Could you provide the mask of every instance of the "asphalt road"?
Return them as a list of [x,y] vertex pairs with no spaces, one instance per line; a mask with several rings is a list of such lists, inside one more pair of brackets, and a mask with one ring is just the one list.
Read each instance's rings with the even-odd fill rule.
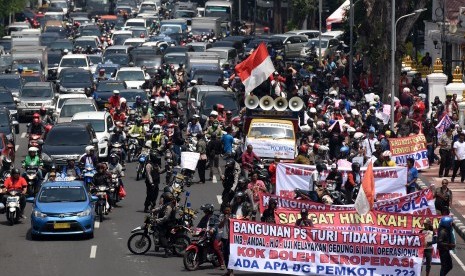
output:
[[[0,265],[1,275],[47,275],[70,275],[110,275],[114,276],[141,275],[221,275],[225,272],[206,265],[204,269],[194,272],[188,272],[184,269],[181,258],[162,258],[162,253],[157,253],[152,250],[146,256],[136,256],[131,254],[127,248],[126,243],[132,229],[142,224],[144,216],[143,209],[143,203],[145,196],[145,185],[143,180],[135,181],[135,163],[127,165],[126,176],[124,182],[128,195],[126,199],[119,203],[120,207],[111,212],[102,223],[96,223],[95,238],[90,240],[71,237],[49,238],[34,242],[30,238],[30,205],[28,204],[25,214],[28,218],[16,225],[9,226],[4,215],[0,215]],[[189,200],[194,208],[198,208],[202,204],[209,202],[219,207],[217,195],[221,194],[221,183],[214,180],[203,184],[196,184],[189,188],[191,195]],[[465,244],[464,240],[459,240],[454,261],[454,270],[448,275],[455,276],[465,275]],[[25,155],[27,142],[23,134],[26,128],[22,124],[20,133],[17,138],[18,151],[16,160],[18,165]],[[433,266],[432,275],[439,275],[439,266]],[[238,273],[234,275],[256,275],[251,273]]]

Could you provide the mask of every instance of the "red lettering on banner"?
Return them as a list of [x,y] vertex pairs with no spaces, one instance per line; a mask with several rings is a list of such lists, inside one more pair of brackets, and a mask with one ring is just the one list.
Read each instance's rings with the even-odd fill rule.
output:
[[399,193],[377,193],[376,196],[376,198],[378,201],[385,200],[389,199],[403,196],[403,194]]
[[398,178],[398,175],[396,170],[389,170],[385,171],[381,170],[376,170],[372,173],[374,173],[374,178]]
[[264,251],[265,253],[265,249],[258,249],[242,247],[238,247],[237,252],[238,250],[238,256],[242,257],[246,257],[253,258],[251,257],[261,258],[265,259]]
[[313,253],[301,252],[297,252],[282,250],[279,251],[275,250],[270,250],[269,253],[269,259],[279,259],[285,261],[299,261],[308,263],[309,262],[315,263],[315,254]]

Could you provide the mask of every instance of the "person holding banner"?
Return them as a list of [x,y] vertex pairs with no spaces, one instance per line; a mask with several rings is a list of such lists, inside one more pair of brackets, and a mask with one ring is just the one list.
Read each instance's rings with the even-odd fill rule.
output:
[[439,173],[439,177],[447,177],[449,176],[449,172],[451,165],[451,154],[453,138],[453,129],[449,127],[446,131],[439,139],[440,150],[439,151],[441,160],[440,161]]

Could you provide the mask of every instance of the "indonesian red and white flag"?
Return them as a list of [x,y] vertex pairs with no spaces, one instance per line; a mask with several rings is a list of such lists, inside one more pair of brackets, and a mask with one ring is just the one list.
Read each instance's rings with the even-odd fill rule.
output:
[[375,195],[375,184],[373,170],[373,163],[370,161],[364,175],[360,189],[355,202],[354,206],[358,214],[364,215],[368,213],[373,207]]
[[267,46],[262,42],[257,49],[245,60],[236,66],[235,69],[245,87],[246,95],[250,94],[251,91],[262,83],[269,78],[269,77],[275,70],[274,66],[268,53]]

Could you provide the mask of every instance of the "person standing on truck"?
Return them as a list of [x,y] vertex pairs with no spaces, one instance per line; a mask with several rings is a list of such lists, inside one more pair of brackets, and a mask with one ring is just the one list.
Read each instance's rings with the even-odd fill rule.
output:
[[249,144],[247,147],[246,151],[242,154],[242,168],[243,168],[242,172],[244,176],[244,177],[248,179],[249,174],[253,171],[253,161],[256,160],[260,162],[261,162],[260,158],[253,152],[253,146]]

